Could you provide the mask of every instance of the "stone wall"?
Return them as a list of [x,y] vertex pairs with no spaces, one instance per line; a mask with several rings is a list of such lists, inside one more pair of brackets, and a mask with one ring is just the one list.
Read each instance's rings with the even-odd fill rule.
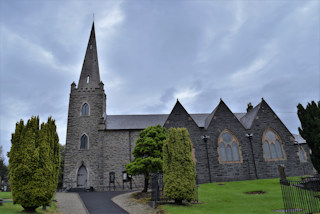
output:
[[[77,174],[78,170],[82,164],[86,167],[88,174],[87,186],[99,186],[100,182],[99,171],[102,167],[99,159],[101,148],[102,139],[100,139],[98,129],[99,131],[99,123],[102,119],[102,116],[105,111],[106,96],[103,88],[103,84],[100,84],[100,88],[83,88],[77,89],[72,83],[70,96],[68,118],[65,156],[64,177],[64,187],[77,187]],[[88,135],[88,149],[80,149],[80,139],[83,134]],[[81,116],[81,107],[85,102],[89,104],[90,107],[89,116]]]
[[[246,129],[225,104],[222,100],[211,115],[211,119],[204,128],[199,128],[187,112],[179,102],[175,105],[164,126],[167,128],[174,127],[184,127],[188,129],[195,150],[196,162],[196,167],[199,183],[242,180],[252,179],[261,178],[271,178],[280,177],[277,168],[278,164],[283,164],[286,168],[286,172],[288,176],[297,176],[305,174],[313,174],[314,170],[310,161],[309,152],[307,152],[307,162],[301,162],[298,153],[298,145],[294,144],[294,140],[292,135],[281,121],[264,100],[262,102],[259,110],[250,129]],[[240,145],[240,162],[232,163],[225,163],[219,162],[218,141],[220,134],[225,130],[231,132],[237,139]],[[276,161],[272,160],[266,160],[264,155],[262,138],[265,130],[269,128],[274,130],[281,138],[285,159]],[[250,141],[246,135],[249,133],[253,134],[252,141],[252,148]],[[207,149],[205,141],[202,138],[203,135],[209,136],[207,143]],[[309,151],[308,147],[304,144],[305,151]],[[209,170],[211,177],[210,181]]]
[[[117,189],[121,189],[123,184],[122,173],[125,169],[125,165],[131,162],[134,158],[132,154],[135,146],[135,143],[139,135],[140,130],[104,130],[104,153],[103,157],[104,161],[104,180],[105,190],[109,185],[109,172],[115,172],[116,186]],[[143,182],[142,176],[133,176],[133,187],[141,187]]]

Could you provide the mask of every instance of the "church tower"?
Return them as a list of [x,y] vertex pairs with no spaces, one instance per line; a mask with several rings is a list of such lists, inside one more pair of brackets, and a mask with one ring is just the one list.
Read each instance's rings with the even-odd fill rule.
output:
[[101,186],[101,176],[99,172],[102,171],[103,165],[102,167],[103,161],[99,160],[99,156],[102,158],[103,154],[99,154],[103,151],[102,139],[98,129],[104,130],[103,116],[106,111],[106,95],[104,91],[104,85],[100,80],[95,32],[94,23],[93,23],[89,40],[78,84],[78,86],[73,82],[71,85],[69,104],[67,130],[66,143],[63,187],[80,188],[87,188]]

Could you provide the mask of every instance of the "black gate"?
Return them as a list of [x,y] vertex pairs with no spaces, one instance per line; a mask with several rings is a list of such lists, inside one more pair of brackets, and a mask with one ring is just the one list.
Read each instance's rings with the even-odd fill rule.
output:
[[320,177],[307,177],[305,178],[288,178],[280,180],[281,187],[283,200],[286,213],[320,213]]

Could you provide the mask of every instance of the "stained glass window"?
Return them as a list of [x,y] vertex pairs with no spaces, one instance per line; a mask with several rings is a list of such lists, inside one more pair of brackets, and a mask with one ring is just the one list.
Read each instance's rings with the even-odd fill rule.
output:
[[236,137],[227,130],[224,130],[220,136],[218,143],[219,147],[220,161],[228,163],[229,162],[241,161],[241,157],[239,147],[239,143]]
[[227,159],[228,161],[232,161],[233,159],[232,154],[231,147],[229,144],[227,147]]
[[226,161],[226,153],[224,143],[220,143],[219,148],[220,146],[220,156],[222,161]]
[[278,158],[283,158],[283,156],[281,146],[279,141],[277,139],[276,143],[276,147],[277,153]]
[[268,142],[266,141],[265,140],[264,145],[265,152],[267,159],[271,159],[271,156]]
[[276,134],[276,132],[270,129],[267,129],[264,134],[263,137],[263,146],[266,159],[267,160],[275,160],[284,159],[284,152],[281,144],[281,140],[278,134]]
[[270,146],[271,148],[271,156],[274,160],[275,159],[277,158],[275,146],[272,142]]
[[234,141],[232,144],[232,151],[234,160],[239,161],[240,159],[239,158],[238,147],[236,143]]
[[232,135],[230,133],[226,132],[222,134],[222,138],[224,142],[228,144],[231,143],[232,139]]

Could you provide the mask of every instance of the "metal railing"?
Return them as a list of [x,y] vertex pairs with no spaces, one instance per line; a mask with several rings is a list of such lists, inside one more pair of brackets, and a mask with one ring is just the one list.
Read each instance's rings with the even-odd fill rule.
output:
[[320,177],[306,177],[304,178],[291,178],[281,179],[280,181],[283,201],[286,213],[320,213]]

